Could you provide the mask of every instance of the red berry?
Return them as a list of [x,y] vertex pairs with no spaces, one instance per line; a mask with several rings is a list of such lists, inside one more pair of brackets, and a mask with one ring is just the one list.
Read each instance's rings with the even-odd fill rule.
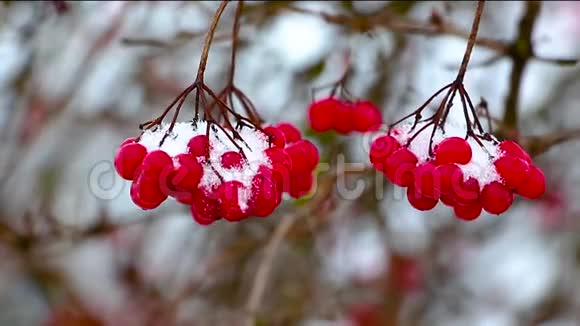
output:
[[482,211],[482,206],[480,202],[479,201],[475,201],[470,204],[466,205],[456,204],[454,207],[454,212],[457,217],[464,220],[473,220],[479,217]]
[[515,190],[518,194],[525,198],[532,199],[536,199],[542,196],[545,192],[545,177],[543,172],[539,168],[534,165],[530,165],[530,170],[527,179]]
[[437,199],[430,198],[423,195],[419,190],[412,186],[407,188],[407,196],[410,204],[415,208],[421,211],[425,211],[430,210],[436,206],[438,201]]
[[353,105],[349,103],[342,103],[336,110],[336,115],[334,128],[336,132],[340,134],[345,135],[355,130],[355,113]]
[[382,171],[386,159],[395,151],[400,148],[398,141],[393,137],[389,135],[384,135],[374,140],[371,145],[369,153],[369,158],[375,169]]
[[463,179],[463,173],[461,169],[455,164],[444,164],[436,167],[437,174],[440,179],[439,182],[435,182],[435,188],[439,193],[446,194],[453,194],[455,190],[459,187]]
[[404,187],[412,186],[413,180],[413,172],[418,161],[416,156],[406,148],[400,148],[393,153],[385,162],[384,172],[389,180],[395,184]]
[[498,182],[492,182],[484,187],[481,193],[481,200],[483,208],[489,213],[498,215],[506,211],[511,205],[513,201],[513,193],[505,186]]
[[211,195],[203,190],[199,189],[193,193],[191,211],[192,216],[199,224],[206,225],[210,224],[221,217],[219,201],[215,199],[216,195]]
[[313,171],[318,164],[319,160],[319,156],[317,148],[309,141],[303,139],[287,147],[286,150],[287,153],[291,159],[292,163],[292,170],[298,171],[309,172]]
[[295,198],[299,198],[309,193],[312,188],[314,181],[313,172],[296,171],[292,171],[290,178],[290,186],[289,193],[291,197]]
[[269,138],[271,145],[282,149],[286,146],[286,140],[284,134],[284,133],[277,128],[272,126],[268,126],[263,129],[263,130]]
[[193,202],[193,193],[188,191],[176,191],[173,195],[173,196],[177,202],[182,203],[180,204],[191,205]]
[[450,163],[467,164],[471,160],[472,154],[471,148],[469,144],[466,140],[458,137],[450,137],[445,139],[440,143],[437,146],[435,150],[436,160],[438,165]]
[[502,156],[509,155],[510,155],[518,157],[529,163],[532,163],[532,160],[528,153],[518,144],[515,142],[511,140],[505,140],[500,143],[498,147],[505,154]]
[[413,174],[414,184],[413,188],[421,194],[422,196],[438,200],[440,196],[440,186],[437,184],[440,183],[441,178],[438,171],[433,163],[429,162],[425,162],[414,169]]
[[273,165],[277,163],[277,164],[281,164],[289,170],[293,169],[292,168],[292,162],[291,158],[287,153],[285,150],[275,147],[271,148],[268,148],[265,152],[268,157]]
[[172,176],[171,177],[171,183],[175,188],[185,190],[192,191],[197,189],[200,180],[203,174],[203,169],[202,165],[198,162],[196,158],[189,154],[180,154],[174,157],[175,162]]
[[233,151],[228,151],[221,156],[221,164],[223,168],[227,169],[242,168],[243,164],[243,157],[239,152]]
[[167,199],[167,195],[163,193],[159,186],[159,182],[158,178],[152,177],[146,174],[137,172],[139,173],[136,177],[131,186],[130,193],[132,199],[134,203],[143,209],[152,209],[157,207]]
[[277,188],[272,171],[268,169],[263,169],[253,178],[252,187],[252,198],[250,199],[252,210],[251,212],[253,216],[262,217],[266,217],[272,213],[281,201],[281,192]]
[[456,203],[455,200],[454,195],[451,193],[441,193],[440,198],[441,202],[445,205],[450,207],[454,207]]
[[248,217],[248,214],[245,209],[242,208],[240,204],[241,196],[242,192],[245,191],[244,187],[242,183],[238,181],[226,181],[219,186],[218,191],[219,196],[221,205],[221,211],[225,219],[229,221],[239,221],[244,219]]
[[454,190],[454,199],[457,205],[472,205],[474,202],[479,201],[480,195],[480,189],[479,182],[474,178],[471,177],[466,180],[462,180],[459,184]]
[[279,191],[289,191],[290,183],[290,171],[292,171],[292,161],[290,156],[285,151],[275,147],[274,148],[270,148],[265,151],[271,162],[272,168],[271,168],[273,176]]
[[528,177],[530,169],[529,165],[523,160],[515,156],[509,155],[498,158],[494,163],[497,171],[503,179],[506,186],[511,189],[515,189],[524,183]]
[[161,174],[168,175],[173,169],[173,162],[170,156],[165,152],[161,150],[154,150],[145,156],[141,165],[140,168],[142,171],[141,173],[149,175],[154,177],[158,179]]
[[354,104],[354,122],[355,130],[361,132],[371,131],[378,130],[382,123],[382,116],[380,111],[372,102],[368,101],[359,101]]
[[120,147],[115,157],[114,161],[114,165],[117,172],[123,179],[129,180],[133,180],[135,172],[138,166],[142,164],[144,158],[147,154],[146,148],[142,145],[138,143],[129,143]]
[[317,132],[324,132],[333,129],[335,125],[335,120],[337,116],[337,110],[342,104],[340,101],[334,98],[330,97],[312,103],[308,109],[310,127]]
[[209,157],[210,146],[209,145],[209,140],[207,136],[205,135],[200,135],[193,137],[188,143],[188,149],[189,153],[195,157],[195,158],[202,157],[206,158]]
[[293,125],[289,123],[281,123],[276,126],[284,135],[286,140],[287,145],[288,144],[293,143],[301,139],[302,137],[301,132]]
[[119,147],[123,147],[123,146],[131,143],[135,143],[135,142],[137,138],[135,137],[131,137],[126,139],[119,145]]

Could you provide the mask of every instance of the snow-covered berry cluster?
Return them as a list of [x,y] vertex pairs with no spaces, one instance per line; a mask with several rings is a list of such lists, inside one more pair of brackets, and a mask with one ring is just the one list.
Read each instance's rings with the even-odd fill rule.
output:
[[130,195],[136,205],[147,210],[156,208],[170,197],[183,204],[190,206],[192,216],[199,224],[208,225],[221,218],[230,221],[240,221],[251,216],[264,217],[270,215],[281,202],[283,191],[296,198],[308,192],[312,186],[312,172],[318,163],[318,151],[310,141],[303,140],[299,130],[290,124],[285,123],[260,129],[241,127],[233,132],[202,121],[177,123],[166,137],[170,125],[161,125],[143,132],[141,136],[125,140],[120,146],[115,157],[114,165],[121,178],[132,181]]
[[309,122],[312,129],[317,132],[324,132],[333,130],[340,134],[345,135],[354,132],[365,132],[378,130],[382,123],[382,116],[380,111],[371,101],[357,101],[353,103],[333,97],[328,97],[311,103],[308,109]]
[[529,199],[538,199],[545,191],[545,180],[543,172],[533,163],[529,155],[515,142],[508,140],[500,142],[489,134],[484,138],[465,138],[465,129],[448,123],[444,129],[437,128],[432,132],[421,132],[428,122],[404,123],[385,134],[380,135],[373,140],[369,153],[370,160],[375,169],[384,173],[387,179],[399,186],[407,188],[407,197],[411,205],[418,210],[429,210],[435,207],[439,201],[448,206],[452,207],[457,217],[466,220],[473,220],[480,216],[482,210],[498,215],[506,211],[511,205],[516,194]]

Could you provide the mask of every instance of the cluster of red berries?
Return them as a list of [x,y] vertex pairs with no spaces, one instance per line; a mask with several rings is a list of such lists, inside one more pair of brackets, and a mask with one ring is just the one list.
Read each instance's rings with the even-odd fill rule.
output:
[[[187,141],[187,150],[181,153],[171,156],[161,148],[149,151],[137,138],[129,138],[122,143],[115,156],[114,165],[121,178],[132,181],[130,195],[135,204],[145,210],[154,209],[163,203],[168,197],[172,197],[179,202],[190,206],[192,216],[199,224],[208,225],[221,218],[231,221],[239,221],[251,216],[264,217],[270,215],[281,202],[283,192],[289,193],[292,197],[297,198],[309,192],[313,184],[312,173],[319,160],[318,151],[312,143],[302,138],[300,131],[290,124],[284,123],[264,128],[263,133],[258,130],[252,131],[270,140],[262,151],[263,160],[256,162],[248,162],[248,158],[240,152],[233,150],[221,151],[215,159],[214,143],[204,134],[196,135]],[[249,182],[243,182],[243,178],[249,175]],[[222,175],[227,174],[231,176],[225,179]]]
[[378,130],[383,121],[381,112],[371,101],[358,101],[353,103],[345,101],[332,97],[328,97],[311,103],[308,110],[310,127],[317,132],[324,132],[332,130],[344,135],[354,132],[365,132]]
[[482,185],[476,177],[464,175],[462,168],[472,161],[472,148],[467,141],[459,137],[447,137],[434,148],[434,157],[420,163],[417,156],[408,147],[402,146],[393,135],[386,134],[375,139],[370,148],[370,160],[375,169],[383,172],[388,180],[399,186],[407,188],[407,197],[411,205],[418,210],[429,210],[435,207],[439,200],[444,204],[453,208],[456,216],[465,220],[473,220],[480,216],[482,210],[498,215],[506,211],[511,205],[515,194],[530,199],[538,199],[545,191],[545,178],[543,173],[532,161],[529,155],[515,142],[507,140],[497,144],[498,154],[491,162],[492,175],[496,173],[497,179]]

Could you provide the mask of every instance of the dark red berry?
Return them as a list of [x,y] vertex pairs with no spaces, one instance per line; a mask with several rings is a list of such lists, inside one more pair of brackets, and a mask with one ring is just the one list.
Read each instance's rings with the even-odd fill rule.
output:
[[532,163],[532,160],[528,153],[518,144],[515,142],[511,140],[505,140],[500,143],[498,147],[503,153],[503,155],[501,156],[510,155],[515,156],[520,158],[527,162],[528,163]]
[[137,138],[135,137],[131,137],[126,139],[119,145],[119,147],[123,147],[123,146],[128,144],[135,143]]
[[368,101],[359,101],[354,104],[354,122],[355,130],[360,132],[364,132],[378,130],[382,123],[382,116],[381,112],[372,102]]
[[538,167],[534,165],[530,165],[530,168],[527,179],[518,187],[517,186],[516,192],[520,195],[525,198],[532,199],[536,199],[542,196],[545,192],[545,176],[543,172]]
[[268,148],[265,152],[269,159],[272,164],[276,163],[281,164],[289,170],[293,169],[292,168],[292,162],[291,158],[287,153],[285,150],[275,147],[271,147],[273,148]]
[[484,187],[481,193],[481,200],[483,208],[489,213],[498,215],[506,211],[511,205],[513,201],[513,193],[506,187],[498,182],[492,182]]
[[233,151],[228,151],[221,156],[221,164],[223,168],[228,169],[232,169],[236,168],[238,169],[242,168],[243,164],[243,157],[239,152]]
[[307,194],[311,191],[314,181],[313,172],[296,171],[292,171],[290,178],[290,186],[289,193],[291,197],[295,198],[299,198]]
[[287,147],[286,150],[287,154],[290,156],[292,163],[292,170],[298,171],[309,172],[313,171],[319,163],[319,156],[317,148],[309,141],[303,139]]
[[383,169],[383,165],[388,157],[398,149],[401,147],[397,140],[393,137],[389,135],[384,135],[374,140],[371,145],[369,153],[369,158],[375,169],[382,171]]
[[433,198],[425,197],[419,190],[412,186],[407,188],[407,196],[410,204],[415,208],[421,211],[425,211],[433,209],[437,204],[438,200]]
[[167,199],[167,195],[160,190],[159,179],[139,172],[139,169],[131,186],[130,194],[134,203],[143,209],[152,209],[157,207]]
[[225,219],[229,221],[239,221],[244,219],[248,217],[247,209],[241,207],[240,200],[242,200],[241,192],[245,191],[244,187],[242,183],[238,181],[226,181],[219,186],[218,191],[221,207],[221,211]]
[[479,217],[482,211],[482,206],[480,202],[479,201],[475,201],[467,205],[456,204],[454,207],[454,212],[457,217],[463,220],[473,220]]
[[140,168],[142,171],[141,173],[154,177],[158,179],[161,174],[168,175],[173,169],[173,162],[170,156],[165,152],[161,150],[154,150],[145,156],[141,165]]
[[120,147],[116,154],[114,161],[114,165],[117,172],[123,179],[130,180],[134,179],[135,170],[142,164],[143,160],[147,154],[147,150],[144,146],[138,143],[129,143]]
[[174,157],[174,165],[173,174],[171,179],[171,183],[175,188],[180,189],[191,191],[197,189],[198,185],[203,174],[203,169],[202,165],[198,162],[196,158],[189,154],[180,154]]
[[271,214],[279,204],[281,201],[282,192],[277,189],[276,181],[274,179],[273,172],[268,169],[263,169],[253,178],[252,187],[252,196],[250,202],[250,206],[252,207],[251,214],[258,217],[265,217]]
[[416,156],[406,148],[400,148],[393,153],[385,162],[384,171],[388,180],[399,186],[406,187],[413,185],[413,172],[418,161]]
[[511,189],[515,189],[524,183],[528,177],[530,169],[529,164],[525,161],[515,156],[509,155],[498,158],[494,163],[497,171],[503,179],[504,183],[507,187]]
[[438,200],[440,196],[440,186],[441,178],[438,171],[433,163],[429,162],[425,162],[414,169],[413,174],[414,184],[413,188],[418,192],[424,197],[426,197]]
[[221,216],[219,201],[215,199],[216,195],[209,195],[206,191],[199,189],[193,193],[192,199],[191,212],[192,216],[199,224],[206,225],[210,224],[214,221],[220,218],[220,214]]
[[284,135],[286,140],[286,144],[290,144],[302,139],[302,136],[300,131],[293,125],[289,123],[281,123],[276,126]]
[[462,180],[456,189],[454,189],[454,199],[457,205],[470,205],[474,202],[479,201],[480,197],[480,189],[479,182],[475,178],[471,177],[466,180]]
[[314,102],[311,104],[308,110],[310,127],[315,131],[319,132],[323,132],[328,131],[334,128],[335,124],[335,120],[337,116],[337,110],[342,104],[340,101],[334,98],[327,98]]
[[284,149],[286,145],[286,140],[284,134],[284,133],[277,128],[272,126],[268,126],[263,129],[266,134],[267,135],[268,135],[271,146],[274,146],[279,148]]
[[340,134],[345,135],[355,130],[355,117],[354,108],[352,104],[348,103],[343,103],[336,109],[336,115],[334,128],[336,132]]
[[440,198],[441,202],[445,205],[450,207],[454,207],[456,203],[455,200],[454,195],[451,193],[441,193]]
[[472,151],[470,146],[468,142],[462,138],[456,137],[450,137],[445,139],[436,146],[435,152],[437,165],[452,163],[463,164],[467,164],[471,159],[472,155]]
[[459,188],[461,183],[463,179],[463,171],[455,164],[452,163],[448,164],[440,165],[436,167],[437,174],[441,180],[439,182],[435,182],[435,189],[440,193],[449,194],[453,194],[455,190]]
[[204,135],[199,135],[192,138],[188,143],[188,150],[191,155],[197,158],[201,157],[205,158],[209,157],[209,153],[210,149],[208,136]]

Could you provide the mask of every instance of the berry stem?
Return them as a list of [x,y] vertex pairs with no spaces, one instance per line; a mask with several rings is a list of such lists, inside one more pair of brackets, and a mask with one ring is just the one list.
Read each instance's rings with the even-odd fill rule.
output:
[[476,43],[476,39],[477,35],[482,14],[483,14],[485,0],[478,0],[477,6],[470,34],[468,40],[467,45],[457,77],[456,82],[458,85],[463,83],[463,81],[471,55],[473,48]]
[[214,35],[219,21],[228,3],[228,0],[222,0],[211,21],[210,26],[204,40],[202,52],[197,74],[196,79],[196,83],[203,83],[203,78],[207,63],[209,52]]

